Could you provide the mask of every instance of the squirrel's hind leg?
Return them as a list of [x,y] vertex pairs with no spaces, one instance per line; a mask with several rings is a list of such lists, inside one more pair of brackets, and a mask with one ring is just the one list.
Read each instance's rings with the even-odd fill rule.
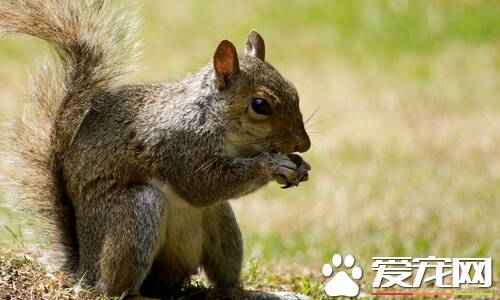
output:
[[141,296],[142,295],[155,298],[163,298],[172,296],[181,291],[182,287],[188,282],[192,274],[182,267],[179,261],[176,260],[169,257],[167,253],[166,254],[163,248],[158,254],[153,263],[149,273],[142,285],[140,289]]
[[207,276],[214,288],[215,298],[232,299],[240,299],[239,295],[242,290],[240,279],[241,268],[243,256],[243,246],[241,233],[232,209],[228,201],[206,208],[204,212],[204,221],[203,225],[204,231],[204,239],[201,264]]
[[113,202],[108,211],[108,223],[99,262],[100,266],[100,286],[109,296],[120,296],[125,293],[132,295],[138,294],[140,286],[149,272],[160,243],[165,214],[165,201],[162,193],[149,186],[136,186],[125,190],[115,191],[108,200]]

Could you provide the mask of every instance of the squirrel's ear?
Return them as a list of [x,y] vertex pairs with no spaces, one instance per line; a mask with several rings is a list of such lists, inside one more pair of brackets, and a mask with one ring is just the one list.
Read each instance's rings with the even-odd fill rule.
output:
[[256,57],[262,60],[263,62],[265,59],[265,45],[264,40],[260,34],[257,31],[253,30],[249,33],[248,37],[248,41],[247,39],[245,54],[251,56]]
[[221,90],[231,82],[239,72],[239,63],[237,54],[235,46],[231,42],[227,40],[222,40],[219,44],[215,52],[213,59],[215,74],[216,75],[217,87]]

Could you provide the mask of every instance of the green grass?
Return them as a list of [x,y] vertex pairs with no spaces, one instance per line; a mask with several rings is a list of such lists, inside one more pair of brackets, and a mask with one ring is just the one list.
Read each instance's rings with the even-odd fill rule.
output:
[[[373,276],[369,270],[372,256],[395,256],[494,257],[494,280],[500,277],[500,222],[497,215],[500,210],[500,88],[499,84],[500,56],[500,1],[259,1],[232,3],[225,1],[150,1],[143,3],[144,26],[140,33],[144,40],[143,69],[132,76],[135,81],[160,81],[178,79],[209,61],[219,40],[230,39],[242,50],[249,30],[255,27],[266,39],[268,60],[294,82],[299,90],[303,112],[306,118],[318,110],[309,123],[313,147],[305,156],[313,168],[309,182],[296,189],[282,190],[274,184],[256,194],[233,202],[245,236],[247,262],[251,262],[245,272],[247,283],[254,288],[291,289],[321,298],[321,266],[330,260],[333,253],[354,254],[366,273],[363,282],[366,292]],[[20,113],[23,92],[27,86],[27,72],[48,54],[42,42],[22,38],[0,39],[0,111],[12,114]],[[15,225],[16,215],[0,208],[0,244],[9,247],[14,239],[20,243],[23,228]]]

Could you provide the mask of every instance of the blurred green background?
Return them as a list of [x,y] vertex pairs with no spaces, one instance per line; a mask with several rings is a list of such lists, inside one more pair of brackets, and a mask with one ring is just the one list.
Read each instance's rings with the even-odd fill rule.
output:
[[[247,33],[255,27],[266,40],[268,60],[298,87],[304,118],[312,117],[307,126],[313,141],[312,149],[305,155],[313,167],[309,182],[295,189],[281,190],[274,183],[258,193],[233,202],[245,236],[247,261],[253,261],[247,274],[259,269],[267,278],[262,284],[268,286],[279,281],[272,274],[319,279],[322,264],[329,261],[333,253],[354,254],[361,266],[369,270],[372,256],[393,256],[494,257],[496,278],[500,275],[500,143],[500,1],[157,1],[141,1],[143,50],[142,68],[131,76],[134,81],[165,81],[178,79],[208,63],[219,40],[230,39],[243,50]],[[35,70],[38,63],[48,55],[48,49],[42,42],[24,37],[8,37],[0,40],[0,110],[6,115],[19,114],[23,106],[23,94],[28,91],[28,70]],[[18,241],[23,228],[16,224],[14,213],[0,208],[0,243],[8,248]],[[370,282],[368,273],[364,282]]]

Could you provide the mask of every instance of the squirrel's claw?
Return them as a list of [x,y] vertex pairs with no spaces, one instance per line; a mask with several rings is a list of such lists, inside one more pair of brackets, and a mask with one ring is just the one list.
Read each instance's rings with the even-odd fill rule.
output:
[[299,176],[298,174],[298,181],[297,183],[293,183],[289,182],[285,184],[285,185],[280,188],[284,189],[287,189],[294,186],[298,186],[300,182],[303,182],[308,181],[308,174],[307,171],[304,171],[306,172]]
[[287,189],[291,187],[298,187],[299,183],[299,182],[295,183],[288,183],[280,188],[284,189]]

